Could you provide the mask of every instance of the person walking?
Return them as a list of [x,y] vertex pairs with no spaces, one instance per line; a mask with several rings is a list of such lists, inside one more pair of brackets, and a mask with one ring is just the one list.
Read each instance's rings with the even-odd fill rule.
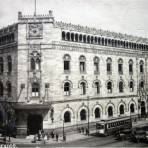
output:
[[56,141],[58,142],[59,135],[60,134],[56,133]]

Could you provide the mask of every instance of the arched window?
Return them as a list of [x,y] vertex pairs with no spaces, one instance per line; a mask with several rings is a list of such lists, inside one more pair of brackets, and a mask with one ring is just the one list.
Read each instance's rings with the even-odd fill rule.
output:
[[133,60],[131,58],[129,61],[129,74],[132,75],[133,73]]
[[119,91],[121,94],[124,90],[123,86],[124,87],[123,85],[123,81],[120,81],[119,84]]
[[134,85],[133,81],[130,81],[129,86],[130,88],[130,92],[133,92],[134,90]]
[[0,82],[0,97],[3,97],[3,84],[4,83]]
[[78,42],[78,34],[75,34],[75,41]]
[[130,105],[130,113],[134,113],[135,111],[135,107],[133,103]]
[[69,111],[66,111],[64,114],[64,122],[66,123],[71,122],[71,115]]
[[91,36],[91,44],[95,43],[94,42],[94,38],[95,37]]
[[40,91],[40,87],[39,83],[35,82],[33,83],[32,84],[32,97],[39,97]]
[[81,55],[83,56],[80,56],[79,60],[80,64],[79,62],[80,69],[80,72],[86,72],[86,60],[85,56]]
[[70,40],[70,33],[68,31],[66,34],[66,38],[69,42]]
[[120,59],[118,61],[118,70],[119,74],[123,74],[123,61],[124,60]]
[[112,106],[109,106],[108,109],[108,117],[112,117],[113,115],[113,110]]
[[81,121],[87,120],[86,119],[86,110],[84,109],[82,109],[80,113],[80,117]]
[[3,64],[3,59],[4,58],[0,57],[0,74],[4,73],[3,72],[3,66],[4,62]]
[[107,84],[107,87],[108,93],[112,93],[112,82],[110,80]]
[[94,74],[98,74],[99,72],[99,58],[98,57],[94,57]]
[[90,43],[90,36],[87,36],[87,43]]
[[9,56],[7,57],[8,63],[8,73],[10,74],[12,71],[12,61],[11,56]]
[[12,89],[11,82],[8,81],[6,85],[7,85],[7,93],[8,97],[11,97],[12,93]]
[[31,58],[31,70],[35,70],[35,59],[33,58]]
[[62,40],[65,40],[66,35],[64,31],[62,31]]
[[144,81],[142,81],[144,80],[140,81],[139,87],[142,91],[144,88]]
[[86,83],[85,82],[81,82],[80,84],[81,90],[81,94],[84,95],[86,94]]
[[95,82],[95,84],[96,94],[99,94],[100,92],[100,86],[99,82]]
[[124,113],[124,105],[120,105],[119,112],[120,110],[120,115],[123,115]]
[[83,35],[83,42],[86,43],[86,35]]
[[70,96],[70,83],[69,82],[65,82],[64,87],[64,95],[68,96],[69,94]]
[[96,108],[94,114],[95,112],[95,118],[100,118],[100,109],[98,107]]
[[111,58],[107,58],[107,74],[111,74],[112,72],[112,59]]
[[71,41],[75,41],[74,37],[74,33],[71,33]]
[[144,63],[141,59],[140,64],[140,73],[144,73]]
[[70,72],[70,62],[71,58],[70,55],[66,54],[64,56],[64,72]]
[[82,34],[80,34],[79,37],[79,41],[82,42]]

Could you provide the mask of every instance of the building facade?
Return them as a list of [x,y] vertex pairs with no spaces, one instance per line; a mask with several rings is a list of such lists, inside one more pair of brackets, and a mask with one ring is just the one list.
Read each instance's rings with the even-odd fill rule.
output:
[[92,28],[55,21],[51,10],[48,15],[42,15],[26,16],[19,12],[18,15],[18,22],[10,26],[0,29],[0,92],[1,104],[0,108],[1,124],[4,120],[3,116],[7,110],[3,104],[7,102],[12,103],[16,114],[16,123],[19,134],[31,134],[35,133],[40,129],[48,130],[53,129],[59,129],[64,126],[65,128],[78,126],[87,124],[89,119],[90,124],[98,122],[103,119],[114,118],[129,116],[136,118],[140,116],[145,116],[148,111],[147,106],[147,85],[148,43],[148,39],[117,33],[107,31],[99,30]]

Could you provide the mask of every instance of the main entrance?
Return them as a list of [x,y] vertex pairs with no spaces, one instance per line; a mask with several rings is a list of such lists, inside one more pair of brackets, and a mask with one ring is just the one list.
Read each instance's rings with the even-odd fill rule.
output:
[[37,134],[39,130],[41,130],[43,127],[43,119],[41,115],[37,114],[30,114],[29,116],[28,114],[27,125],[27,134],[29,135],[33,134]]

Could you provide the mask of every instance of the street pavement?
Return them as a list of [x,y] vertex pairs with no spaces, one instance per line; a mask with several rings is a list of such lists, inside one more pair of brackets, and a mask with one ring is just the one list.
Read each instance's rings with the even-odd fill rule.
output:
[[[30,138],[11,138],[11,143],[12,143],[16,144],[18,148],[39,147],[75,147],[148,147],[148,143],[135,143],[128,140],[120,141],[116,139],[116,138],[112,136],[102,137],[91,136],[87,136],[81,133],[74,133],[76,134],[67,135],[66,138],[66,142],[63,142],[63,138],[61,134],[58,142],[54,139],[49,138],[51,139],[45,141],[45,143],[42,142],[44,141],[37,141],[36,143],[32,143],[33,137],[34,136],[30,136]],[[133,127],[139,126],[143,125],[148,124],[148,120],[143,120],[135,123],[133,123]]]

